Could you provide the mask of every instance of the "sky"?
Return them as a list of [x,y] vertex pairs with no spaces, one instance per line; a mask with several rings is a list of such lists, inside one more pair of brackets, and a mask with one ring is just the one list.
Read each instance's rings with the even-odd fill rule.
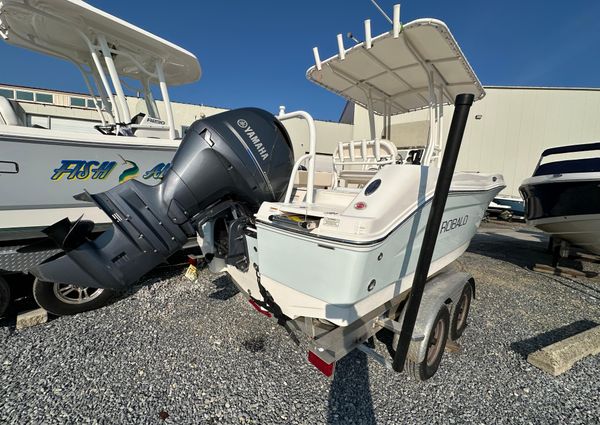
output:
[[[228,108],[255,106],[277,113],[279,105],[286,105],[287,111],[303,109],[319,119],[337,121],[346,101],[307,81],[304,73],[313,63],[312,47],[317,46],[323,59],[337,53],[336,34],[351,32],[362,41],[364,19],[371,18],[373,36],[390,29],[390,25],[368,0],[220,0],[216,1],[196,0],[89,0],[91,4],[185,48],[196,55],[201,63],[203,74],[199,82],[170,89],[171,100]],[[600,14],[600,0],[575,0],[568,2],[553,0],[404,0],[401,7],[401,22],[426,17],[438,18],[446,22],[482,83],[489,85],[572,87],[600,87],[600,27],[597,21]],[[70,63],[0,43],[0,83],[85,92],[85,86],[78,70]],[[378,0],[380,6],[391,16],[394,0]],[[352,43],[346,39],[346,47]]]

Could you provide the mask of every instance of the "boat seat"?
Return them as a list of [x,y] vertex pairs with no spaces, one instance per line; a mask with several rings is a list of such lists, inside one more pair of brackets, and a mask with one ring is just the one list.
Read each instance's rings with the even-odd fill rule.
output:
[[352,184],[363,185],[370,181],[375,174],[377,173],[378,169],[372,169],[368,170],[346,170],[339,173],[338,177],[345,182],[346,186]]
[[24,125],[14,108],[10,101],[4,97],[0,95],[0,125],[22,126]]
[[340,214],[344,212],[362,189],[347,188],[327,189],[316,189],[314,192],[314,202],[308,207],[305,205],[299,205],[306,201],[306,188],[295,188],[293,194],[291,204],[282,204],[280,208],[281,212],[296,213],[300,213],[313,216],[322,217],[330,213]]
[[333,155],[334,183],[337,187],[342,181],[346,186],[351,185],[356,185],[360,186],[366,184],[378,171],[383,166],[396,163],[398,152],[396,146],[387,140],[379,139],[373,140],[362,140],[339,143]]
[[[332,186],[333,173],[324,171],[315,171],[314,184],[314,188],[327,188]],[[308,180],[308,172],[305,170],[299,170],[296,175],[294,185],[299,186],[306,187]]]
[[[344,211],[355,197],[360,193],[362,189],[354,188],[339,187],[334,189],[330,188],[316,188],[314,191],[314,202],[310,208],[315,210],[324,211],[333,211],[340,213]],[[300,188],[295,188],[292,193],[291,205],[298,204],[306,201],[306,187],[302,187]]]

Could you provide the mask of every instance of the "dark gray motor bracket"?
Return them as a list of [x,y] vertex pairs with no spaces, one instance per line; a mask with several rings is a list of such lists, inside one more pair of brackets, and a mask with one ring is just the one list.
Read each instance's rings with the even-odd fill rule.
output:
[[249,265],[249,260],[245,235],[246,229],[250,220],[248,217],[240,217],[233,221],[229,226],[228,251],[225,260],[226,264],[234,266],[243,272],[247,272]]
[[[159,185],[151,187],[133,179],[100,194],[84,194],[83,198],[92,201],[112,219],[113,226],[92,241],[84,232],[89,226],[66,223],[79,229],[65,229],[65,221],[47,230],[48,235],[59,243],[65,251],[43,262],[30,271],[41,280],[97,288],[119,289],[129,286],[181,248],[188,238],[194,236],[199,223],[230,208],[251,214],[265,201],[276,201],[283,197],[293,165],[293,149],[285,128],[271,113],[255,108],[244,108],[225,112],[195,122],[189,129],[172,162],[172,166]],[[245,247],[239,244],[242,220],[233,222],[229,229],[236,235],[230,237],[229,245],[233,250],[228,260],[242,266]],[[78,236],[67,239],[64,235],[72,233]]]

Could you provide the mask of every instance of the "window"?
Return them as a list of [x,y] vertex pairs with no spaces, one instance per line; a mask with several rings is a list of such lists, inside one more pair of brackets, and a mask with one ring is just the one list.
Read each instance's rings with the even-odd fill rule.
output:
[[46,103],[53,103],[53,96],[52,94],[40,93],[36,93],[36,100],[37,102]]
[[13,90],[0,88],[0,96],[4,97],[8,99],[13,99],[14,97],[14,92]]
[[34,101],[34,96],[33,92],[21,91],[17,91],[16,94],[17,99],[19,100],[30,101]]
[[96,108],[96,104],[94,100],[92,99],[88,99],[87,102],[87,107],[90,108]]
[[85,108],[86,106],[86,99],[82,98],[75,97],[71,97],[70,100],[70,105],[72,106]]

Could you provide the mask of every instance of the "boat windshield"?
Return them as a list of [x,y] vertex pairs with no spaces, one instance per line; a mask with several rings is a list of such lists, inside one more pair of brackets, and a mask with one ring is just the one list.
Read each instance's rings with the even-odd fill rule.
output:
[[[534,172],[533,176],[580,173],[596,172],[600,172],[600,156],[596,153],[600,152],[600,141],[594,143],[582,144],[552,148],[545,150],[542,154],[539,162]],[[596,154],[589,154],[595,150]]]

